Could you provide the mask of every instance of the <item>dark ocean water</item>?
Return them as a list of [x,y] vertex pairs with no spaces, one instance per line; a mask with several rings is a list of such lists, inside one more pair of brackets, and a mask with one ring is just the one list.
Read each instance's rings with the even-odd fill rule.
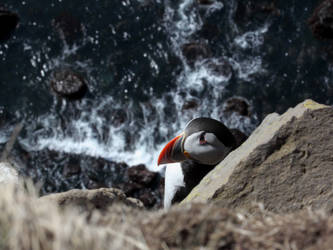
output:
[[[10,39],[0,44],[0,107],[9,115],[0,129],[0,138],[2,143],[6,142],[14,123],[24,120],[24,128],[19,138],[19,143],[25,150],[37,152],[44,149],[105,158],[118,162],[126,162],[130,165],[144,163],[151,169],[155,169],[158,152],[166,141],[179,132],[190,119],[200,116],[209,116],[221,120],[230,127],[238,128],[248,135],[269,112],[282,112],[308,97],[326,104],[332,104],[332,66],[325,50],[327,45],[313,38],[307,23],[318,1],[258,1],[216,0],[210,5],[201,5],[195,0],[131,0],[115,1],[99,0],[81,1],[49,0],[13,1],[3,1],[4,6],[19,15],[20,22]],[[51,73],[60,68],[69,68],[81,74],[88,83],[89,93],[80,101],[67,101],[56,96],[50,89]],[[222,110],[226,99],[234,96],[239,96],[247,99],[251,106],[251,116],[227,115]],[[191,61],[185,58],[183,49],[186,44],[200,45],[205,53]],[[68,34],[57,25],[61,20],[71,27]]]

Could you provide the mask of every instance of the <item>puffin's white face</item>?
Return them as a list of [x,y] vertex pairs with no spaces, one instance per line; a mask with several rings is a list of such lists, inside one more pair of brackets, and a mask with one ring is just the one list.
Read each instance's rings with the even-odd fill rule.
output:
[[235,147],[235,139],[231,132],[219,121],[210,118],[206,118],[197,118],[190,121],[186,126],[183,133],[173,139],[164,147],[159,156],[158,161],[158,165],[163,164],[179,162],[183,161],[187,159],[191,159],[205,165],[215,165],[224,159],[229,152]]
[[208,165],[215,165],[221,161],[229,153],[230,149],[223,144],[213,133],[202,131],[198,131],[186,137],[183,144],[183,151],[185,155],[194,160],[200,163]]

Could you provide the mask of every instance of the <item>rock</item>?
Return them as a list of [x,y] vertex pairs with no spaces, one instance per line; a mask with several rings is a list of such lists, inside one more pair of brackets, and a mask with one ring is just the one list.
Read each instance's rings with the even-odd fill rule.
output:
[[65,177],[69,177],[71,176],[80,174],[81,170],[81,168],[79,162],[74,160],[69,160],[69,163],[64,166],[63,170],[63,174]]
[[197,2],[201,5],[210,5],[214,3],[214,0],[197,0]]
[[19,180],[17,171],[15,169],[10,163],[6,162],[0,162],[0,185],[5,184],[9,184],[11,183],[18,184]]
[[32,179],[33,182],[40,184],[40,194],[44,195],[52,193],[58,193],[70,190],[83,188],[88,189],[111,188],[118,188],[125,192],[127,196],[139,199],[143,201],[145,206],[151,208],[161,207],[163,190],[160,187],[164,185],[161,182],[163,178],[157,173],[146,170],[144,166],[139,166],[130,168],[127,164],[114,162],[105,159],[48,150],[27,152],[22,149],[19,153],[22,159],[18,159],[24,167],[19,169],[20,174]]
[[161,176],[156,172],[152,172],[147,169],[144,165],[137,165],[139,166],[134,166],[127,169],[126,171],[124,183],[118,186],[122,191],[123,189],[127,196],[136,198],[143,202],[144,206],[148,208],[157,207],[161,207],[162,203],[162,196],[163,192],[160,188],[163,184]]
[[167,212],[162,212],[154,214],[149,214],[143,217],[140,228],[150,249],[222,249],[226,250],[233,249],[259,249],[263,250],[270,249],[288,249],[291,245],[296,249],[305,249],[309,250],[320,249],[330,249],[333,243],[332,218],[321,211],[314,212],[310,211],[303,211],[291,214],[286,214],[280,215],[269,213],[261,209],[257,214],[251,215],[243,211],[232,209],[227,209],[215,204],[192,204],[184,206],[174,206]]
[[238,97],[231,97],[233,98],[229,98],[225,103],[223,109],[224,112],[235,112],[243,116],[250,116],[249,105],[249,104],[244,98]]
[[183,203],[194,202],[206,202],[211,200],[220,201],[223,206],[233,208],[249,208],[253,202],[261,202],[266,209],[279,213],[290,212],[309,206],[313,208],[322,208],[333,213],[333,194],[331,190],[333,185],[333,159],[332,155],[333,149],[333,108],[316,103],[310,100],[306,100],[282,115],[274,113],[267,116],[262,123],[242,145],[232,152],[193,189]]
[[76,99],[80,99],[84,96],[88,89],[86,83],[85,79],[79,74],[69,69],[62,69],[57,71],[56,71],[52,74],[50,82],[52,88],[59,96],[74,100]]
[[66,43],[71,45],[80,40],[83,38],[83,27],[80,21],[69,12],[65,11],[61,13],[51,22],[56,29],[61,39],[66,42]]
[[199,60],[209,57],[211,53],[209,49],[206,45],[202,43],[192,42],[193,43],[188,43],[183,45],[182,48],[182,52],[187,62],[190,66],[193,66],[196,61]]
[[4,9],[0,8],[0,40],[5,40],[9,39],[10,36],[13,31],[16,28],[19,21],[19,19],[18,15],[14,13]]
[[158,174],[159,173],[149,171],[145,166],[146,165],[137,165],[139,166],[134,166],[128,169],[127,172],[128,176],[130,181],[141,184],[145,186],[147,186],[151,184],[154,179]]
[[318,39],[333,39],[333,1],[331,0],[325,0],[317,7],[312,15],[309,20],[308,23],[314,36]]
[[193,100],[189,100],[185,101],[185,102],[182,107],[183,112],[185,110],[193,109],[196,109],[198,106],[199,105],[197,101],[192,99]]
[[142,208],[143,204],[139,200],[131,198],[127,198],[125,194],[121,190],[112,188],[99,188],[101,189],[89,190],[84,190],[74,189],[66,192],[60,193],[56,193],[47,195],[40,198],[43,201],[47,200],[55,203],[61,207],[69,207],[73,206],[78,207],[83,211],[90,211],[96,209],[103,211],[107,211],[108,207],[115,203],[123,203],[126,205],[136,208]]

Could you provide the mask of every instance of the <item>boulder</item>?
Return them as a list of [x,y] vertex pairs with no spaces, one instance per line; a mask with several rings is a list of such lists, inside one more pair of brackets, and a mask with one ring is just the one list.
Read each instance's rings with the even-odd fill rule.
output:
[[122,203],[129,206],[136,208],[142,208],[143,206],[142,202],[136,199],[132,198],[127,198],[125,194],[121,190],[112,188],[99,188],[101,189],[89,190],[84,190],[74,189],[66,192],[60,193],[56,193],[47,195],[40,198],[40,200],[53,202],[63,208],[66,207],[79,207],[83,211],[91,211],[95,209],[99,209],[101,211],[107,211],[108,207],[115,203]]
[[62,97],[75,100],[76,99],[80,99],[84,96],[88,89],[87,86],[85,79],[79,74],[69,69],[61,69],[56,71],[52,74],[50,82],[51,86],[55,93]]
[[314,12],[310,18],[308,22],[312,32],[314,36],[318,39],[333,39],[333,1],[331,0],[325,0],[316,8]]
[[130,167],[126,170],[123,183],[118,186],[121,190],[123,190],[128,197],[132,197],[138,199],[143,202],[144,206],[147,208],[152,208],[161,207],[162,203],[162,199],[161,199],[163,191],[160,186],[164,186],[164,184],[161,177],[159,173],[150,171],[147,169],[145,165],[139,165]]
[[311,100],[307,100],[290,109],[282,115],[274,113],[267,116],[262,123],[242,145],[232,152],[196,186],[182,203],[195,202],[219,201],[223,206],[231,208],[250,208],[253,202],[261,202],[267,210],[280,213],[296,211],[309,206],[315,209],[322,208],[333,213],[333,193],[332,189],[333,183],[333,126],[333,108],[319,104]]

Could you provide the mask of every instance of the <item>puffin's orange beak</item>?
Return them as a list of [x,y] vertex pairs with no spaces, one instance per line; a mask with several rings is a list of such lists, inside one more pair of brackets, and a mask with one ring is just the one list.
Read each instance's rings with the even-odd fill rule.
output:
[[183,134],[180,135],[174,138],[170,141],[167,144],[162,150],[159,156],[158,161],[158,165],[163,164],[173,163],[181,161],[178,158],[182,159],[184,157],[180,156],[182,157],[179,156],[184,154],[181,151],[181,143],[183,136]]

